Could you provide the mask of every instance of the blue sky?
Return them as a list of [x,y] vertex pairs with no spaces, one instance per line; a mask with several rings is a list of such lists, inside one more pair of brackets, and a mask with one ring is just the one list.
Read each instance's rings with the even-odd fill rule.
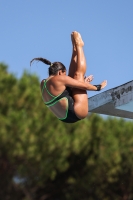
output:
[[[84,48],[87,64],[87,75],[94,74],[94,80],[91,84],[98,84],[105,79],[109,82],[105,90],[118,86],[131,80],[133,80],[133,0],[110,0],[112,1],[103,0],[27,0],[20,1],[16,0],[10,1],[0,0],[0,62],[3,62],[9,66],[9,71],[13,73],[18,77],[20,77],[25,69],[31,73],[36,73],[40,80],[48,76],[47,69],[47,65],[39,63],[34,64],[30,67],[30,60],[35,57],[43,57],[48,59],[52,62],[57,61],[64,63],[68,70],[71,57],[72,49],[70,36],[71,32],[75,30],[80,32],[85,44]],[[92,96],[96,94],[95,92],[89,92],[88,95]]]

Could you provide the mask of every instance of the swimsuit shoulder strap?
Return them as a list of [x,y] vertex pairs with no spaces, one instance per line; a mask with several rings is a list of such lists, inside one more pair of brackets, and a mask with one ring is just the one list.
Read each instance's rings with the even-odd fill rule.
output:
[[44,82],[42,89],[42,95],[44,90],[45,89],[50,96],[53,97],[52,99],[47,102],[43,102],[46,103],[44,104],[48,106],[49,105],[55,101],[58,97],[59,95],[60,97],[60,94],[57,96],[52,95],[49,91],[46,84],[48,82],[49,78],[47,79],[45,79]]
[[45,88],[47,92],[51,97],[56,97],[50,93],[46,85],[46,83],[47,83],[49,79],[45,79],[44,82],[42,89],[42,94]]
[[49,79],[45,80],[44,79],[44,83],[42,89],[42,95],[44,90],[45,89],[50,96],[53,97],[52,99],[46,102],[44,102],[46,106],[47,105],[48,107],[54,104],[64,97],[66,97],[68,95],[68,91],[66,90],[65,90],[60,94],[56,96],[52,95],[49,91],[46,84],[47,83]]

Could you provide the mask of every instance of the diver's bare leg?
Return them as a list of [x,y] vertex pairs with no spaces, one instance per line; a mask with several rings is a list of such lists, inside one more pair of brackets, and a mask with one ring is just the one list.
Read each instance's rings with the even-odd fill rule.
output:
[[73,38],[72,34],[71,36],[72,46],[72,55],[70,64],[69,69],[68,76],[72,77],[73,79],[74,77],[74,76],[77,66],[77,52],[75,44]]
[[74,32],[73,31],[72,36],[76,50],[77,59],[76,62],[76,69],[74,74],[74,78],[80,80],[84,81],[84,76],[86,72],[86,61],[85,56],[83,50],[84,42],[82,40],[81,36],[78,32]]
[[[76,52],[77,58],[76,63],[75,67],[76,66],[73,78],[82,82],[84,82],[84,76],[86,72],[86,61],[85,56],[83,50],[84,42],[82,40],[81,35],[77,32],[73,32],[72,35],[73,40],[76,48]],[[75,88],[72,89],[72,90],[74,101],[74,109],[77,116],[82,119],[86,117],[88,113],[88,99],[87,92],[84,90],[79,89]]]

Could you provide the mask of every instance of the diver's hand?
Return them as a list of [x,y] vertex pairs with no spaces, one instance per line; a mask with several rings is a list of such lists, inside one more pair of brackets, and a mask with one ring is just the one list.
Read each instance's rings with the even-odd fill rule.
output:
[[84,81],[89,83],[94,79],[93,75],[89,75],[87,78],[86,76],[84,80],[86,80]]

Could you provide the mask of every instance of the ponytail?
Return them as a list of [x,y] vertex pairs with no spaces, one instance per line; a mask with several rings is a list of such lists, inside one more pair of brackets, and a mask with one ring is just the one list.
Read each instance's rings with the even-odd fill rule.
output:
[[30,61],[30,66],[34,60],[43,62],[44,63],[51,66],[49,68],[48,70],[49,72],[49,76],[52,75],[56,75],[59,70],[66,71],[66,67],[60,62],[56,62],[52,63],[48,60],[44,58],[40,58],[42,57],[38,58],[35,58]]
[[53,64],[48,60],[41,57],[39,58],[35,58],[30,61],[30,67],[31,65],[34,60],[43,62],[44,63],[48,65],[49,65]]

